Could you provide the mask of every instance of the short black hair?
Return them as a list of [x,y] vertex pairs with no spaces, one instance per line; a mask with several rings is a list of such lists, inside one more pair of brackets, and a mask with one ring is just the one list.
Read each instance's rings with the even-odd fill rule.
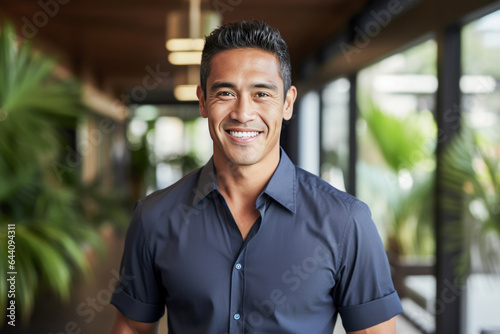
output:
[[215,29],[206,39],[202,55],[200,73],[200,81],[201,87],[205,95],[207,79],[210,73],[211,60],[217,53],[227,50],[243,48],[257,48],[271,53],[277,56],[279,63],[279,72],[284,84],[284,93],[285,97],[291,85],[291,64],[288,46],[281,36],[278,30],[271,27],[263,21],[257,20],[239,21],[226,24]]

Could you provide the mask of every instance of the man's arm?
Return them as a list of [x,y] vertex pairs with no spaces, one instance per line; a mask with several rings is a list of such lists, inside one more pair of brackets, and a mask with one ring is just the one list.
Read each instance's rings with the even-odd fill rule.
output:
[[363,330],[351,332],[347,332],[347,334],[395,334],[396,332],[396,324],[395,317],[394,317],[389,320],[369,328]]
[[117,316],[116,316],[112,331],[112,334],[154,334],[156,327],[156,323],[149,323],[139,322],[128,318],[124,316],[121,312],[117,311]]

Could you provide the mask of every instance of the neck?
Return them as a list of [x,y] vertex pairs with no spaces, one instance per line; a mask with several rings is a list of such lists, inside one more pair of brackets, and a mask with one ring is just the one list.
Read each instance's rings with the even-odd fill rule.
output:
[[251,202],[255,204],[256,199],[262,192],[271,178],[279,163],[280,157],[279,146],[275,153],[271,154],[263,160],[256,164],[250,165],[237,165],[214,153],[214,163],[216,171],[218,188],[225,198],[231,200],[243,200]]

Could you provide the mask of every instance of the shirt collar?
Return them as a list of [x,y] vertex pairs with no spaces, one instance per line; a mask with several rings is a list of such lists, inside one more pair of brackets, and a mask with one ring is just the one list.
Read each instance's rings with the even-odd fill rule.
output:
[[[277,168],[273,174],[264,191],[263,192],[287,209],[295,214],[296,210],[296,198],[297,184],[295,167],[282,148],[281,148],[280,161]],[[193,200],[193,205],[195,205],[204,198],[214,191],[218,192],[213,156],[206,165],[201,170],[197,188]]]
[[193,198],[193,206],[200,202],[204,198],[214,191],[218,191],[215,174],[215,169],[213,160],[213,156],[201,170],[200,175],[197,186],[195,190],[195,194]]
[[295,167],[282,148],[281,149],[281,155],[279,164],[264,191],[264,193],[271,197],[277,202],[290,211],[294,213],[296,212],[296,198],[297,184]]

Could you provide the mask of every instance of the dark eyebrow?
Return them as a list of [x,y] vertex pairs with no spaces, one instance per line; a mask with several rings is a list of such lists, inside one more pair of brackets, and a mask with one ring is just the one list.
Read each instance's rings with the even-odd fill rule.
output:
[[210,91],[214,91],[220,88],[235,88],[235,85],[229,82],[216,82],[210,87]]
[[[214,91],[221,88],[231,88],[233,89],[237,87],[233,84],[229,82],[216,82],[210,87],[210,91]],[[257,83],[250,86],[253,88],[262,88],[271,90],[278,91],[279,89],[277,85],[273,83]]]
[[276,84],[272,83],[260,83],[252,85],[252,87],[257,88],[262,88],[266,89],[273,90],[277,91],[278,90],[278,86]]

